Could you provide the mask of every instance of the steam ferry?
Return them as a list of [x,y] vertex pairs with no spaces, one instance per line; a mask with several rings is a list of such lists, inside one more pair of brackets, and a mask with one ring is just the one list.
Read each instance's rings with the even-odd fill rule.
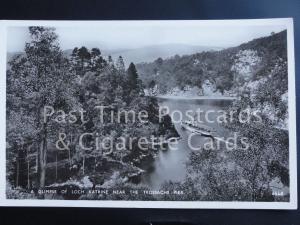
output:
[[181,121],[181,129],[189,131],[193,133],[197,133],[203,136],[208,137],[214,138],[215,134],[215,130],[212,128],[208,126],[201,124],[197,123],[196,121],[187,120],[185,121]]

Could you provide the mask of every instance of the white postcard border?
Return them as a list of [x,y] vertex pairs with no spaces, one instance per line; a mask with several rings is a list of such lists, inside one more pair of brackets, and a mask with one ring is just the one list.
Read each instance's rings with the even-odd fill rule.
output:
[[[293,18],[276,18],[274,19],[253,19],[231,20],[171,20],[157,21],[153,20],[129,21],[4,21],[0,21],[0,128],[0,156],[0,206],[28,206],[51,207],[92,207],[147,208],[192,208],[223,209],[297,209],[297,152],[296,119],[295,64],[294,51],[294,41]],[[187,26],[191,25],[204,26],[220,26],[221,23],[224,26],[256,26],[281,25],[286,26],[287,30],[288,52],[288,98],[289,120],[289,152],[290,186],[290,202],[245,202],[193,201],[130,201],[116,200],[112,201],[102,200],[32,200],[6,199],[5,193],[6,185],[6,129],[5,131],[6,123],[6,53],[6,31],[9,26],[44,26],[67,27],[85,26],[87,25],[96,27],[102,23],[133,23],[139,25],[146,23],[150,25],[152,24],[158,26],[168,23],[170,25],[178,26],[182,25]]]

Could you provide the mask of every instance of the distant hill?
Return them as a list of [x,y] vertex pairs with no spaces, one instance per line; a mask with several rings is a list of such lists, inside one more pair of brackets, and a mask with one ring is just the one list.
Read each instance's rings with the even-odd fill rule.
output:
[[121,55],[127,65],[131,62],[136,63],[146,62],[150,62],[155,60],[160,57],[161,58],[166,59],[175,55],[180,55],[180,56],[189,54],[193,54],[198,52],[209,51],[214,51],[222,49],[217,47],[196,46],[181,44],[166,44],[164,45],[156,45],[143,47],[141,48],[125,50],[117,52],[112,53],[108,53],[115,59]]
[[[187,88],[196,87],[201,89],[203,85],[212,84],[216,90],[222,93],[236,89],[248,82],[257,80],[269,75],[273,71],[280,66],[284,66],[287,60],[287,48],[286,31],[283,31],[269,36],[256,39],[238,46],[217,51],[200,51],[196,53],[182,56],[174,56],[170,58],[161,60],[156,60],[150,63],[141,63],[137,64],[137,68],[139,75],[147,86],[156,84],[158,89],[159,94],[166,94],[174,89],[183,90]],[[282,78],[285,83],[287,79],[287,74],[282,74]],[[281,88],[285,85],[283,85],[277,88]]]
[[[150,62],[160,57],[164,59],[171,57],[175,55],[180,55],[180,56],[188,54],[193,54],[198,52],[209,51],[216,51],[222,49],[219,47],[215,47],[197,46],[181,44],[166,44],[162,45],[155,45],[149,46],[133,49],[100,49],[103,55],[108,57],[110,54],[115,61],[119,56],[122,56],[127,67],[131,62],[136,63],[134,64],[145,62]],[[64,51],[65,56],[70,56],[72,52],[72,48]]]
[[[110,54],[115,61],[119,56],[122,56],[127,67],[131,62],[136,63],[134,64],[145,62],[150,62],[155,60],[159,57],[165,59],[177,55],[181,56],[184,55],[188,55],[200,52],[207,51],[215,51],[223,49],[219,47],[196,46],[192,45],[180,44],[166,44],[162,45],[155,45],[138,48],[132,49],[105,49],[99,48],[103,56],[108,57]],[[63,51],[65,56],[69,57],[72,53],[73,49],[68,49]],[[10,52],[7,55],[8,62],[15,54],[22,52]]]

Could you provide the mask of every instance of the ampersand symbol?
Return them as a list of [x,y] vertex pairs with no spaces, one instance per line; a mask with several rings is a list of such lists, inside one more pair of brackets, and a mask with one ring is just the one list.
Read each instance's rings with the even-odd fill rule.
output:
[[59,137],[57,141],[56,142],[56,148],[59,150],[69,150],[69,143],[70,145],[69,141],[66,141],[65,143],[66,135],[65,133],[59,133],[58,137],[59,135]]

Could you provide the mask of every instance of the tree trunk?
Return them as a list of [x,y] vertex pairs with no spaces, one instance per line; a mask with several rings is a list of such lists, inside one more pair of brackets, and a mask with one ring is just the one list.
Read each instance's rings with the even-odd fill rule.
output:
[[83,157],[83,167],[82,165],[83,169],[83,176],[85,173],[85,157]]
[[39,163],[40,173],[39,180],[40,188],[46,187],[45,186],[46,171],[47,149],[47,139],[46,130],[44,127],[44,135],[41,142],[39,152]]
[[69,147],[68,151],[69,163],[70,169],[72,165],[71,156],[71,149]]
[[16,174],[16,187],[20,186],[19,185],[19,156],[17,156],[16,165],[16,171],[17,169]]
[[26,148],[26,152],[27,166],[27,189],[30,189],[30,160],[28,155],[31,148],[31,145],[30,145]]
[[36,162],[35,171],[38,175],[38,170],[39,166],[38,163],[39,165],[39,155],[37,151],[36,156],[36,161],[35,159]]
[[27,164],[27,188],[30,189],[30,162],[28,158],[27,161],[28,159]]
[[58,154],[56,150],[56,162],[55,166],[56,164],[55,173],[55,181],[57,181],[58,169]]

